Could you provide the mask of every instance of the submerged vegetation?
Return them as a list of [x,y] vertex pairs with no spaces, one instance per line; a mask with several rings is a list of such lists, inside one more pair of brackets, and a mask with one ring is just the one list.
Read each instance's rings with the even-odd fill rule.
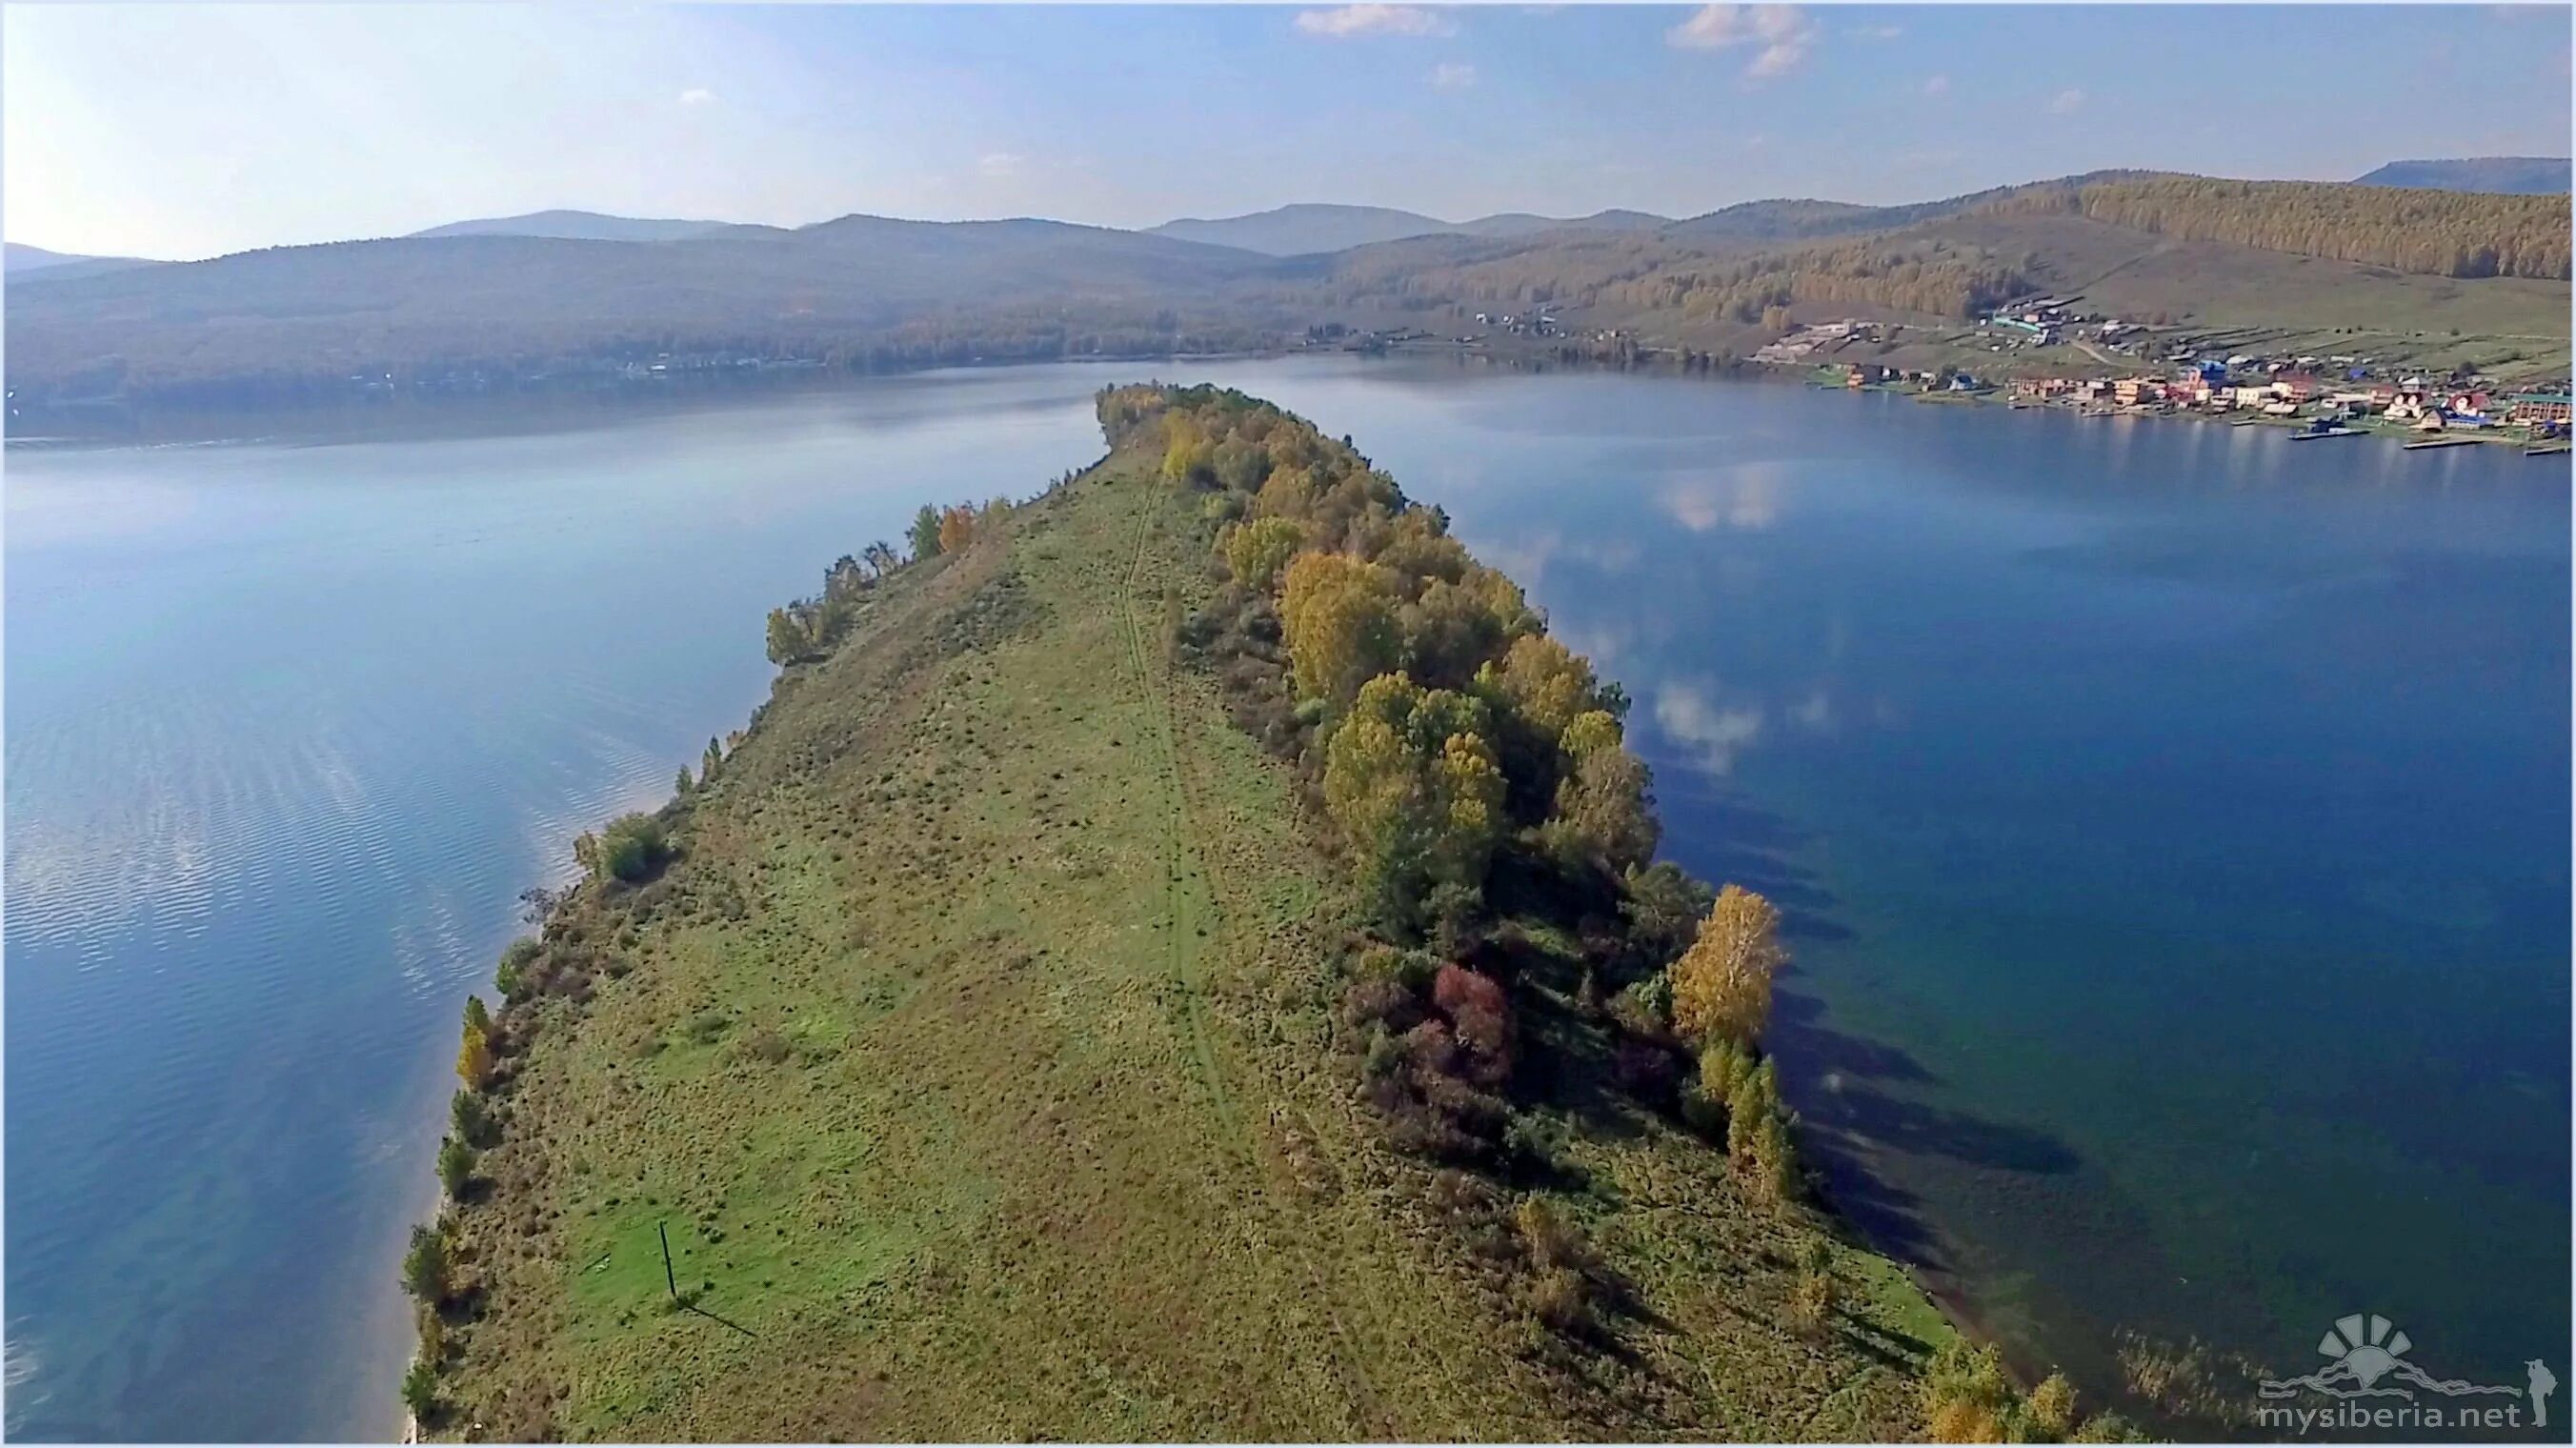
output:
[[495,1437],[823,1438],[2050,1437],[2118,1430],[2047,1384],[2025,1396],[1990,1354],[1972,1358],[1894,1264],[1849,1242],[1805,1173],[1763,1038],[1783,949],[1770,903],[1650,860],[1657,840],[1650,774],[1625,744],[1626,695],[1548,633],[1544,616],[1347,443],[1240,393],[1144,386],[1099,395],[1109,458],[1027,502],[923,509],[908,560],[874,544],[768,620],[774,697],[663,806],[577,843],[581,881],[533,900],[539,933],[504,954],[499,1009],[469,1005],[438,1220],[416,1232],[402,1277],[421,1307],[420,1363],[403,1391],[429,1431]]

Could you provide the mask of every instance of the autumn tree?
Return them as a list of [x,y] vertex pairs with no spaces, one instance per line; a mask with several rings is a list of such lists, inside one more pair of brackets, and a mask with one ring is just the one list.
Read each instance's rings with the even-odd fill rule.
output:
[[948,507],[940,513],[936,534],[938,551],[943,554],[960,553],[973,542],[977,526],[977,516],[973,508],[963,505]]
[[1305,542],[1305,530],[1293,520],[1273,517],[1260,519],[1228,530],[1224,540],[1225,559],[1236,580],[1249,588],[1267,591]]
[[1475,698],[1449,691],[1423,690],[1401,672],[1373,679],[1360,689],[1350,711],[1327,743],[1324,785],[1327,808],[1360,854],[1371,893],[1388,916],[1410,921],[1428,888],[1444,884],[1479,886],[1501,830],[1504,781],[1483,734],[1485,711]]
[[1395,594],[1388,571],[1344,554],[1310,552],[1297,555],[1287,566],[1279,617],[1290,653],[1292,676],[1300,696],[1341,704],[1351,700],[1366,681],[1399,667],[1401,650]]
[[1539,631],[1540,620],[1517,585],[1496,570],[1471,563],[1453,578],[1435,576],[1424,582],[1399,613],[1410,669],[1426,684],[1437,687],[1466,688],[1481,668],[1501,656],[1514,637]]
[[470,1024],[464,1028],[456,1067],[457,1073],[469,1088],[480,1091],[488,1082],[493,1068],[493,1057],[485,1031]]
[[1553,745],[1578,715],[1597,706],[1596,683],[1588,661],[1551,637],[1536,633],[1515,639],[1499,664],[1487,664],[1476,679],[1476,692],[1506,711]]
[[1672,966],[1675,1025],[1688,1036],[1705,1041],[1722,1036],[1747,1044],[1754,1040],[1768,1020],[1774,976],[1787,957],[1778,940],[1779,911],[1760,895],[1729,883],[1719,893],[1693,944]]

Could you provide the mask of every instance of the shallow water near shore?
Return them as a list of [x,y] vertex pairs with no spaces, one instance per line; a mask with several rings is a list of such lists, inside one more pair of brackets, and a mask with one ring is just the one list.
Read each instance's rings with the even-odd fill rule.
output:
[[1774,1036],[1787,1086],[1850,1209],[2016,1351],[2107,1381],[2117,1331],[2193,1335],[2299,1373],[2334,1317],[2372,1311],[2398,1321],[2436,1376],[2518,1383],[2527,1357],[2564,1365],[2568,1330],[2568,466],[2495,449],[2295,448],[2276,431],[1942,407],[1795,387],[1322,360],[947,373],[650,416],[589,411],[554,430],[215,447],[12,452],[7,461],[8,1429],[14,1437],[315,1438],[391,1435],[407,1323],[392,1280],[402,1226],[425,1207],[460,1003],[515,928],[516,892],[564,872],[574,831],[668,792],[672,774],[765,695],[761,615],[929,500],[1027,493],[1100,452],[1090,390],[1149,373],[1241,385],[1346,434],[1529,591],[1635,700],[1631,737],[1657,770],[1668,854],[1782,903],[1797,957]]

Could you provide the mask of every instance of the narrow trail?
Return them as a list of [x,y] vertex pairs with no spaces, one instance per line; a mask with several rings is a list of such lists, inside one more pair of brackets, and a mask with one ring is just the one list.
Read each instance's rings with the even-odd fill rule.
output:
[[1332,1365],[1359,1429],[1382,1437],[1395,1431],[1341,1312],[1329,1269],[1320,1264],[1297,1223],[1281,1223],[1279,1205],[1264,1173],[1260,1143],[1235,1112],[1205,1019],[1202,996],[1205,980],[1191,936],[1184,935],[1185,882],[1193,865],[1205,885],[1216,934],[1230,945],[1244,945],[1241,922],[1252,917],[1213,865],[1199,786],[1181,748],[1180,706],[1167,665],[1158,679],[1139,610],[1145,606],[1140,592],[1158,511],[1149,493],[1141,508],[1129,566],[1114,598],[1131,685],[1152,718],[1158,780],[1168,820],[1165,851],[1167,927],[1172,975],[1182,990],[1186,1028],[1231,1152],[1245,1170],[1255,1204],[1278,1227],[1271,1239],[1286,1242],[1311,1286],[1335,1341]]

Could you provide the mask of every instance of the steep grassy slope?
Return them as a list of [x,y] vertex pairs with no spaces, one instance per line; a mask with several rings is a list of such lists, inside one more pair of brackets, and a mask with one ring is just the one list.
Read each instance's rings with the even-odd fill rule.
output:
[[[1599,1088],[1603,1034],[1535,971],[1516,1004],[1541,1094],[1528,1108],[1570,1130],[1567,1179],[1541,1186],[1439,1171],[1390,1149],[1358,1106],[1330,1024],[1355,907],[1278,766],[1227,721],[1211,680],[1173,661],[1171,625],[1204,597],[1211,530],[1195,496],[1156,479],[1156,458],[1119,454],[1000,521],[957,556],[897,573],[829,659],[792,669],[744,742],[674,821],[681,857],[642,887],[588,885],[554,913],[528,974],[545,985],[500,1018],[502,1135],[452,1215],[459,1289],[432,1431],[477,1437],[708,1438],[1880,1438],[1919,1430],[1921,1359],[1948,1331],[1889,1262],[1835,1240],[1809,1212],[1756,1205],[1710,1146]],[[1593,1336],[1562,1339],[1514,1305],[1527,1273],[1509,1213],[1543,1195],[1589,1234],[1611,1308]],[[1818,1253],[1843,1287],[1830,1324],[1804,1336],[1782,1325],[1790,1289]],[[668,1300],[656,1230],[666,1227],[686,1308]]]

